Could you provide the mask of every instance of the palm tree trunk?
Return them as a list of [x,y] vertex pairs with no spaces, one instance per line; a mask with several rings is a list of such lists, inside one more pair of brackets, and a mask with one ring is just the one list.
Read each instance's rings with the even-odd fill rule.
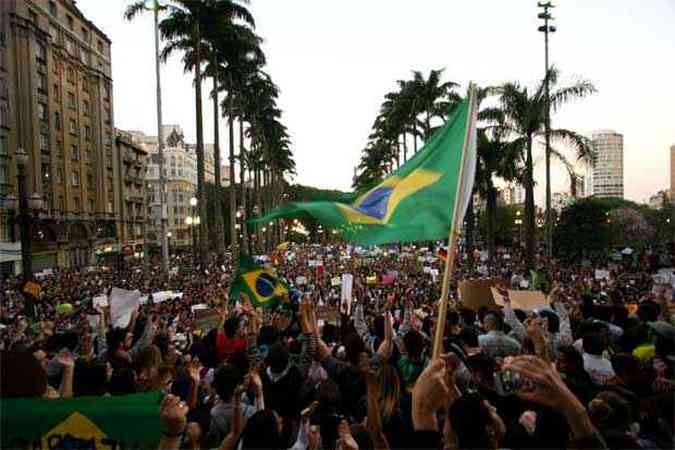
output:
[[488,257],[491,267],[494,263],[496,250],[495,234],[496,222],[496,190],[493,186],[489,186],[486,201],[487,236]]
[[201,42],[199,24],[196,25],[196,40],[197,44],[195,49],[196,57],[195,73],[196,131],[197,180],[197,195],[199,208],[200,226],[200,247],[199,251],[201,268],[206,268],[208,260],[207,251],[207,200],[205,190],[205,170],[204,163],[203,130],[202,96],[201,87],[202,79],[200,66],[201,58],[201,51],[199,43]]
[[469,273],[473,271],[474,267],[474,261],[473,257],[474,247],[474,231],[475,215],[474,208],[473,195],[471,195],[467,208],[466,217],[466,245],[467,265],[467,269]]
[[[223,219],[220,195],[222,189],[221,182],[221,159],[219,141],[219,113],[218,86],[217,77],[214,71],[213,82],[213,96],[214,118],[214,181],[216,197],[214,204],[215,225],[216,231],[215,235],[216,241],[216,251],[219,258],[224,257],[224,238]],[[214,68],[218,66],[214,52],[212,64]]]
[[234,94],[232,86],[232,80],[230,75],[229,83],[228,120],[229,144],[229,172],[231,183],[231,189],[229,189],[229,203],[230,209],[229,213],[230,219],[230,232],[231,252],[234,259],[236,259],[237,251],[237,235],[235,226],[236,224],[236,211],[237,207],[236,202],[236,192],[234,184],[235,176],[235,171],[234,166],[235,162],[234,143],[234,126],[233,124],[234,106],[233,102],[234,98]]
[[[246,223],[247,217],[247,203],[246,198],[247,194],[247,190],[245,182],[246,163],[246,155],[244,145],[244,128],[242,115],[239,115],[239,136],[240,140],[239,145],[240,167],[241,204],[242,214],[241,220],[242,240],[241,244],[242,246],[242,252],[249,254],[248,241],[248,228]],[[234,181],[230,184],[234,187]]]
[[527,145],[526,166],[525,189],[526,193],[525,198],[525,223],[526,245],[526,264],[529,269],[535,270],[535,217],[534,190],[533,169],[532,146],[532,138],[528,136]]
[[404,163],[407,162],[407,154],[408,150],[407,145],[407,133],[404,132],[403,135],[403,145],[404,159]]
[[417,131],[415,127],[413,130],[413,138],[414,150],[414,154],[416,154],[418,150],[417,133]]

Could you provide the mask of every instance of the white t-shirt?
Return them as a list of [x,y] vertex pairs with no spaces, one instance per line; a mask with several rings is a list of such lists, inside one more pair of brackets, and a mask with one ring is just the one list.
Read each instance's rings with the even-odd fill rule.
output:
[[583,360],[584,368],[595,383],[603,385],[609,380],[615,377],[615,375],[610,361],[604,357],[589,354],[584,352],[583,355]]

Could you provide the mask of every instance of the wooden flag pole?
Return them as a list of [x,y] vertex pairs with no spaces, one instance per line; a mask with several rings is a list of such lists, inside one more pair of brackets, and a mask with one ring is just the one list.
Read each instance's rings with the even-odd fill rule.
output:
[[[439,304],[432,351],[432,359],[436,359],[441,355],[443,348],[443,341],[444,331],[447,313],[450,275],[454,272],[456,248],[456,243],[460,228],[458,222],[462,220],[459,216],[458,211],[460,199],[459,189],[455,196],[453,214],[453,218],[451,224],[448,245],[448,251],[442,283],[442,290]],[[463,177],[465,157],[469,143],[470,135],[475,125],[470,123],[474,114],[475,102],[475,90],[472,82],[469,86],[469,110],[467,116],[467,124],[461,158],[459,176],[458,180],[460,184]]]

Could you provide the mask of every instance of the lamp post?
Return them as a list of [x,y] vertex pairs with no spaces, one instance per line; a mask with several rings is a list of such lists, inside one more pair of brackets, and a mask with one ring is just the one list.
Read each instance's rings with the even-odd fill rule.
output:
[[517,211],[516,212],[516,218],[514,221],[515,224],[518,228],[518,244],[520,248],[522,241],[522,235],[521,237],[522,231],[522,227],[523,221],[521,217],[521,211],[519,210]]
[[192,218],[191,216],[192,230],[191,228],[193,245],[192,244],[193,260],[193,265],[197,266],[196,265],[197,257],[197,239],[196,234],[197,230],[196,229],[200,223],[200,219],[196,213],[196,207],[198,203],[197,197],[191,197],[189,202],[191,207],[191,212]]
[[538,18],[543,20],[544,24],[538,27],[538,31],[544,33],[545,41],[545,77],[544,81],[545,85],[545,136],[546,188],[545,236],[546,246],[546,254],[550,258],[552,254],[552,228],[551,205],[550,166],[550,158],[551,154],[550,143],[550,102],[549,69],[549,33],[553,33],[557,30],[555,26],[549,25],[549,21],[554,20],[549,10],[555,7],[552,1],[547,1],[543,2],[538,2],[538,7],[544,11],[538,14]]
[[171,245],[172,231],[171,233],[170,231],[166,233],[167,240],[167,244],[169,256],[170,256]]
[[[43,201],[40,195],[35,193],[29,197],[27,193],[26,178],[27,178],[25,169],[29,159],[28,155],[22,147],[18,147],[15,154],[17,165],[17,184],[19,197],[18,202],[14,196],[10,196],[4,201],[7,208],[16,212],[18,208],[17,221],[20,232],[22,264],[22,276],[24,284],[32,280],[33,275],[32,262],[32,233],[33,219],[32,214],[42,210],[43,206]],[[34,315],[33,304],[33,300],[30,295],[26,295],[26,307],[27,315]]]

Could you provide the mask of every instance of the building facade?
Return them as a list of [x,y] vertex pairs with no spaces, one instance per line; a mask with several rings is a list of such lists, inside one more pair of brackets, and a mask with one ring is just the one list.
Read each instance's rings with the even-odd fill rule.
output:
[[[187,247],[192,243],[192,227],[186,219],[197,215],[197,211],[190,203],[190,199],[197,196],[197,168],[196,145],[185,143],[182,128],[178,125],[163,125],[164,149],[163,148],[166,201],[167,232],[170,233],[169,244],[172,248]],[[148,239],[158,245],[161,222],[158,141],[157,136],[148,136],[139,131],[130,132],[138,144],[146,149],[149,155],[146,178],[148,227]],[[214,183],[214,169],[213,144],[204,144],[205,168],[205,179],[207,183]],[[221,185],[229,186],[229,166],[221,166]]]
[[[33,270],[55,266],[78,267],[93,263],[96,250],[117,246],[117,224],[119,217],[116,201],[120,194],[118,184],[121,168],[115,154],[110,42],[107,36],[83,15],[72,0],[2,0],[0,7],[0,196],[17,195],[16,148],[23,148],[30,158],[26,169],[28,194],[41,196],[45,206],[33,227]],[[18,239],[16,221],[12,213],[3,209],[0,224],[2,244],[14,248]],[[3,262],[2,269],[6,272],[19,268],[18,260]]]
[[592,133],[592,140],[596,153],[596,157],[595,164],[587,169],[586,180],[586,195],[597,197],[612,197],[623,198],[624,194],[623,139],[623,135],[612,130],[599,130]]
[[675,143],[670,148],[670,183],[671,201],[675,202]]

